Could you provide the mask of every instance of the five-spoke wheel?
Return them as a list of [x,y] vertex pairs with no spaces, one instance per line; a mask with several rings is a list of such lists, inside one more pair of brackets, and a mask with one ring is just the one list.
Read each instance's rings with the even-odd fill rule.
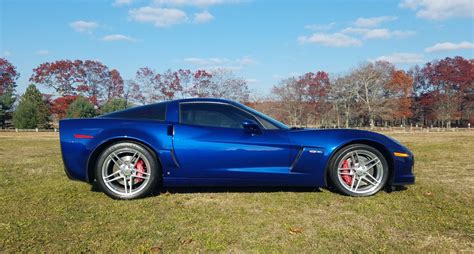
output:
[[159,178],[157,163],[153,155],[145,148],[135,143],[127,142],[120,142],[109,147],[103,151],[97,162],[96,171],[96,180],[103,191],[108,195],[114,198],[121,199],[132,199],[142,197],[149,194],[156,185]]
[[331,163],[329,175],[335,188],[345,194],[353,196],[367,196],[372,195],[379,191],[386,183],[389,176],[388,165],[383,155],[376,149],[370,146],[359,144],[355,144],[346,147],[336,153]]

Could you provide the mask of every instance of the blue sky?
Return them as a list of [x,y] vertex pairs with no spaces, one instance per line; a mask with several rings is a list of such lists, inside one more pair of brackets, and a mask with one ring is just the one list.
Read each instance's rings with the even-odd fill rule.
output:
[[364,0],[356,1],[288,1],[230,0],[114,0],[107,1],[79,0],[64,1],[56,0],[0,0],[0,56],[5,57],[15,65],[21,74],[17,90],[21,94],[26,87],[33,68],[43,62],[64,59],[88,59],[99,60],[111,68],[117,68],[125,79],[131,79],[138,68],[148,66],[161,71],[181,68],[200,69],[229,68],[248,81],[250,88],[264,94],[282,78],[310,71],[324,70],[333,75],[343,74],[362,62],[380,59],[392,61],[401,69],[435,59],[458,55],[474,59],[474,0],[411,0],[389,1]]

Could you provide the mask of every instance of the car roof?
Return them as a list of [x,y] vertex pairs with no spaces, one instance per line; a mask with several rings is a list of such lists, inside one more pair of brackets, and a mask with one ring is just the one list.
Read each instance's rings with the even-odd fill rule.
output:
[[183,99],[179,99],[173,101],[180,103],[183,102],[219,102],[226,103],[235,104],[235,102],[231,100],[219,98],[187,98]]

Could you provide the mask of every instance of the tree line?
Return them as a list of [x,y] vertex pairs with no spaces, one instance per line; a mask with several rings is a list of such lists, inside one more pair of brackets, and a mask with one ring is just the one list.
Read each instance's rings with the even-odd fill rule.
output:
[[[132,79],[124,80],[118,70],[111,69],[99,61],[87,60],[61,60],[43,63],[34,68],[29,79],[31,83],[21,97],[16,94],[17,81],[20,75],[13,64],[4,58],[0,58],[0,127],[10,127],[9,122],[16,128],[48,128],[62,118],[91,117],[137,105],[188,97],[213,97],[230,99],[242,102],[293,126],[348,127],[410,125],[451,127],[452,126],[465,126],[474,120],[474,60],[458,57],[430,61],[420,66],[416,65],[407,71],[398,69],[393,64],[381,61],[363,63],[345,74],[332,77],[325,71],[308,72],[302,75],[283,79],[273,87],[269,95],[258,95],[250,90],[246,80],[225,69],[207,70],[193,70],[183,69],[160,72],[148,67],[139,68]],[[42,93],[37,87],[43,88],[50,93]]]
[[415,66],[406,71],[398,69],[392,64],[384,61],[370,62],[361,64],[347,73],[330,78],[328,73],[323,71],[311,72],[295,77],[286,78],[273,87],[271,95],[265,99],[252,103],[253,106],[293,126],[348,127],[381,126],[392,126],[453,127],[465,127],[470,123],[474,122],[474,60],[458,56],[453,58],[448,57],[441,60],[435,60],[420,66]]

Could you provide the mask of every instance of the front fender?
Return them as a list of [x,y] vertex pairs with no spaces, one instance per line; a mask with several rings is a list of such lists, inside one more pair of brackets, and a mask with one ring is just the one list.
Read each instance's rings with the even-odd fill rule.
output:
[[[297,172],[311,172],[313,182],[318,186],[327,186],[327,171],[330,160],[335,153],[342,148],[348,145],[356,143],[361,143],[373,146],[381,151],[387,159],[391,169],[391,176],[389,180],[390,184],[408,184],[414,182],[414,177],[412,172],[413,162],[413,155],[408,149],[398,142],[382,134],[373,132],[349,129],[327,129],[323,130],[294,130],[289,133],[290,140],[295,143],[301,145],[302,149],[302,153],[294,164],[292,171]],[[393,152],[400,152],[407,153],[411,156],[403,158],[393,156]],[[307,150],[312,150],[312,153]]]

